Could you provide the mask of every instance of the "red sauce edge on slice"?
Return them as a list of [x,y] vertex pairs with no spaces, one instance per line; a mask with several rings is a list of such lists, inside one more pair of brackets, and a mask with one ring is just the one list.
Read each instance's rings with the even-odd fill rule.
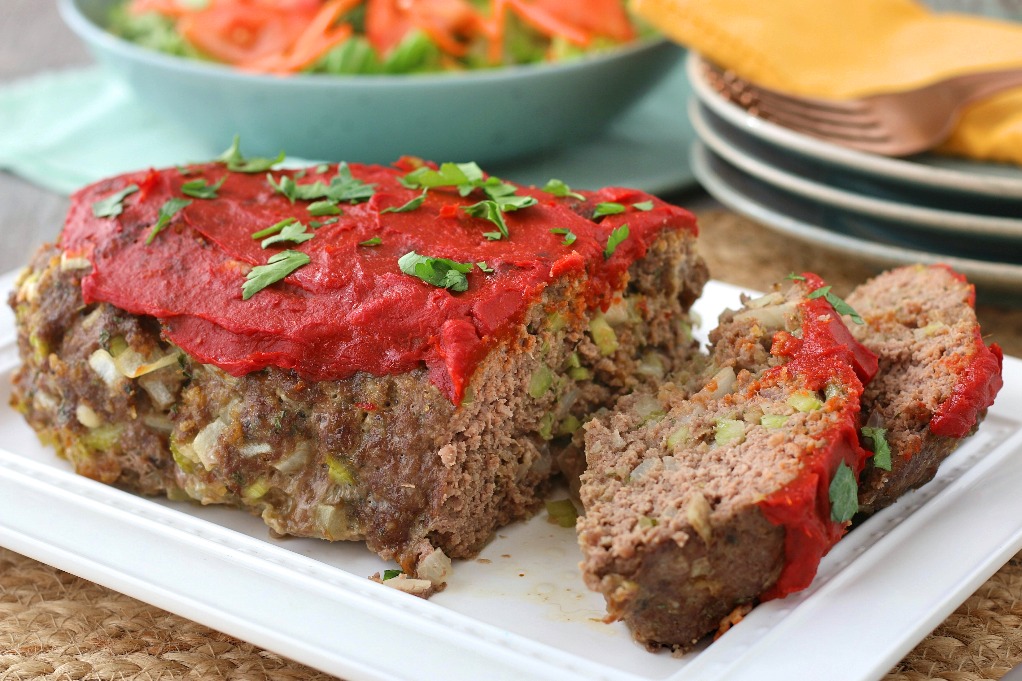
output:
[[[158,318],[165,336],[195,358],[238,376],[276,365],[312,380],[346,379],[359,371],[381,376],[426,368],[431,381],[455,404],[459,404],[476,367],[494,345],[517,328],[529,307],[555,279],[570,277],[585,278],[586,307],[606,309],[625,284],[628,269],[665,230],[696,232],[695,217],[685,211],[634,189],[610,188],[581,193],[585,198],[557,197],[532,187],[517,191],[537,198],[537,205],[505,214],[511,239],[487,240],[482,233],[496,231],[494,223],[467,215],[461,208],[487,198],[478,190],[462,198],[454,188],[432,189],[421,207],[407,212],[380,212],[417,198],[421,190],[404,188],[398,180],[414,167],[403,160],[391,167],[350,164],[351,175],[375,186],[375,196],[360,204],[341,203],[337,221],[307,230],[316,236],[302,244],[286,243],[263,248],[250,234],[286,218],[325,222],[332,216],[314,217],[308,213],[309,201],[291,201],[271,187],[265,174],[235,173],[216,163],[122,175],[89,186],[75,193],[60,244],[68,254],[89,258],[93,270],[81,282],[85,303],[107,302],[130,313]],[[410,251],[465,263],[485,262],[493,274],[475,267],[467,274],[468,291],[455,292],[431,285],[398,270],[398,258]],[[285,248],[309,254],[311,263],[242,301],[242,285],[249,270]],[[215,199],[192,198],[149,243],[145,243],[165,201],[182,195],[181,184],[201,178],[211,185],[226,177]],[[117,217],[94,217],[92,205],[133,183],[142,189],[123,200],[123,212]],[[271,172],[275,180],[287,175],[300,184],[331,181],[339,166]],[[609,258],[603,254],[611,231],[627,223],[630,234]],[[593,220],[590,216],[599,202],[625,203],[627,212]],[[568,247],[550,228],[569,228],[577,239]],[[649,200],[654,204],[649,211],[633,207]],[[380,245],[359,245],[378,236]]]
[[[858,430],[859,403],[864,383],[871,380],[877,369],[877,357],[853,338],[833,308],[822,298],[802,300],[799,305],[803,322],[801,339],[786,334],[778,334],[771,352],[792,358],[779,369],[804,376],[808,387],[816,390],[823,389],[828,381],[836,377],[850,392],[843,398],[843,419],[825,434],[825,445],[803,454],[799,476],[760,502],[759,507],[769,522],[785,527],[785,562],[777,581],[761,595],[761,601],[779,598],[807,587],[815,576],[821,559],[846,531],[846,524],[832,521],[829,488],[834,475],[843,460],[849,466],[857,480],[870,454],[859,445]],[[824,284],[815,274],[804,273],[807,289],[811,292]]]

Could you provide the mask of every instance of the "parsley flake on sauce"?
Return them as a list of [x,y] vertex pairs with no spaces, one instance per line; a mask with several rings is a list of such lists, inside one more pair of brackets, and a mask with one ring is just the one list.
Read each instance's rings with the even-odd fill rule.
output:
[[182,193],[193,198],[206,199],[214,199],[218,198],[218,191],[226,181],[227,177],[226,175],[218,181],[211,185],[207,183],[205,179],[199,178],[186,182],[181,185],[181,189]]
[[628,238],[629,234],[629,228],[627,224],[624,224],[619,227],[614,229],[609,236],[607,244],[604,250],[605,259],[609,259],[624,240]]
[[[480,167],[474,162],[468,163],[444,163],[436,170],[426,166],[421,167],[403,176],[400,181],[403,186],[412,189],[421,188],[425,189],[452,186],[458,187],[467,186],[469,191],[483,181],[484,175]],[[468,194],[467,190],[462,195]]]
[[364,241],[359,242],[360,246],[370,247],[374,247],[382,244],[382,239],[378,235]]
[[288,217],[262,230],[256,232],[251,235],[252,240],[258,240],[280,232],[284,227],[298,222],[296,218],[292,217]]
[[466,274],[472,270],[474,263],[460,263],[449,259],[419,255],[415,251],[411,251],[400,258],[398,262],[400,270],[404,273],[418,278],[432,285],[459,292],[467,290],[468,286]]
[[839,314],[849,316],[855,324],[864,324],[863,318],[849,305],[842,299],[830,291],[832,287],[828,285],[815,290],[806,297],[812,299],[823,297],[834,309]]
[[119,215],[123,212],[123,201],[129,195],[139,190],[139,186],[135,184],[131,184],[117,192],[93,203],[92,208],[93,215],[98,218],[107,217],[115,217]]
[[850,520],[858,510],[858,488],[854,474],[846,462],[842,461],[835,473],[829,488],[829,496],[831,504],[831,517],[834,522],[842,523]]
[[245,159],[240,150],[240,137],[235,135],[231,146],[215,160],[224,163],[230,171],[245,173],[254,173],[265,172],[285,159],[285,152],[281,151],[275,159],[262,158]]
[[269,258],[267,264],[253,267],[246,276],[246,280],[242,287],[243,300],[247,300],[255,294],[270,285],[283,279],[299,268],[310,263],[311,259],[307,254],[292,250],[286,250],[275,254]]
[[476,266],[484,273],[492,273],[495,271],[484,261],[476,262]]
[[189,199],[171,198],[164,203],[159,210],[157,222],[153,225],[149,234],[145,242],[147,245],[151,244],[157,235],[168,225],[175,214],[193,202]]
[[887,429],[878,427],[865,426],[861,428],[862,435],[871,440],[873,454],[873,465],[877,468],[888,471],[890,471],[892,466],[890,446],[886,438]]
[[327,200],[320,200],[310,204],[307,208],[310,215],[316,217],[321,217],[331,215],[340,215],[344,213],[335,201]]
[[503,212],[497,202],[492,200],[484,200],[474,204],[463,207],[464,212],[470,216],[485,219],[495,224],[498,228],[499,232],[488,232],[483,234],[487,239],[494,240],[498,240],[502,238],[509,238],[509,233],[508,228],[503,216]]
[[570,229],[562,228],[553,228],[549,230],[553,234],[565,236],[561,244],[567,246],[572,244],[576,241],[577,237]]
[[632,204],[633,208],[640,211],[650,211],[654,208],[654,204],[652,200],[648,200],[643,202],[639,202]]
[[602,202],[597,204],[596,204],[593,215],[593,219],[610,215],[623,213],[628,209],[623,204],[612,202]]
[[410,212],[420,207],[423,203],[425,201],[428,190],[424,188],[421,194],[417,197],[412,199],[400,206],[392,207],[388,207],[381,210],[380,213],[399,213]]
[[300,222],[295,220],[283,226],[279,232],[262,240],[261,245],[264,249],[275,243],[290,242],[298,244],[312,239],[315,235],[306,231],[306,226]]
[[359,203],[369,200],[375,194],[375,185],[366,183],[354,177],[347,164],[342,162],[338,167],[338,172],[331,180],[329,185],[319,180],[309,183],[296,183],[293,178],[287,175],[281,175],[276,181],[271,174],[267,173],[267,181],[274,190],[288,198],[292,205],[296,200],[311,201],[323,199],[336,204],[340,202]]
[[583,201],[585,197],[581,194],[572,191],[569,185],[558,179],[550,179],[544,186],[542,190],[555,196],[560,197],[571,197]]

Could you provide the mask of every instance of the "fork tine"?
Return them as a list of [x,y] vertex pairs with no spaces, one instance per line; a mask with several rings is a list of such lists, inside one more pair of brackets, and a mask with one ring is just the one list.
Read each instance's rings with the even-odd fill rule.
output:
[[768,98],[754,99],[747,106],[748,111],[762,115],[772,115],[799,122],[808,126],[813,125],[838,129],[852,129],[866,131],[883,127],[883,122],[869,110],[859,115],[834,115],[830,113],[790,106],[785,103],[777,103]]
[[852,114],[868,110],[868,105],[858,100],[828,100],[790,95],[752,83],[729,70],[724,70],[714,64],[704,61],[704,67],[719,92],[729,91],[740,96],[744,93],[753,93],[755,97],[770,98],[780,103],[786,103],[792,106],[837,114]]
[[780,111],[762,109],[756,110],[750,108],[750,113],[792,130],[817,137],[832,139],[840,139],[846,141],[860,140],[866,143],[880,143],[889,140],[890,136],[887,130],[881,126],[860,127],[838,124],[797,116],[793,116]]
[[866,126],[876,122],[876,118],[872,109],[864,102],[855,102],[853,106],[842,109],[830,107],[818,106],[813,103],[750,86],[749,92],[750,98],[757,101],[764,108],[777,109],[808,118],[853,126]]

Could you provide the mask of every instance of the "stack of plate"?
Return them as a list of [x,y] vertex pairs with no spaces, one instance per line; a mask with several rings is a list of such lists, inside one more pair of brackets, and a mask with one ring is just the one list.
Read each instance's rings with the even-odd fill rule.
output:
[[1022,168],[957,160],[928,154],[905,159],[886,158],[848,149],[788,130],[752,115],[720,95],[706,80],[699,56],[691,54],[686,67],[694,95],[689,104],[689,114],[698,139],[692,147],[692,168],[699,182],[720,202],[789,238],[838,251],[881,267],[910,263],[944,262],[970,278],[983,299],[1022,302]]

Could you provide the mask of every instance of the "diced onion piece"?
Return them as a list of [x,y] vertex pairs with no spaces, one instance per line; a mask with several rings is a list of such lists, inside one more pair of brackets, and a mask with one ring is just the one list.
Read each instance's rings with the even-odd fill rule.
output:
[[311,453],[310,446],[307,442],[303,441],[298,444],[294,451],[273,464],[274,468],[283,473],[290,474],[297,472],[307,464]]
[[445,555],[443,551],[437,548],[418,562],[416,569],[416,578],[428,580],[432,585],[436,586],[447,582],[452,570],[452,564],[450,558]]
[[272,446],[268,443],[250,443],[239,448],[239,454],[244,457],[249,458],[268,453],[272,451]]
[[147,362],[144,356],[129,347],[115,358],[118,368],[126,378],[137,378],[168,366],[176,365],[178,361],[178,353],[170,353],[152,362]]
[[629,475],[629,482],[637,482],[648,476],[649,473],[661,463],[659,458],[655,457],[652,457],[645,459],[636,466],[633,469]]
[[629,310],[627,301],[623,299],[618,299],[612,303],[603,315],[606,321],[612,326],[619,326],[625,324],[629,321]]
[[216,458],[214,452],[215,447],[222,433],[227,429],[227,425],[223,420],[217,419],[202,429],[196,436],[191,445],[197,458],[202,464],[206,470],[212,470],[216,463]]
[[390,587],[409,594],[419,596],[425,596],[432,592],[434,586],[430,581],[425,579],[410,578],[406,575],[402,574],[392,578],[382,581],[383,584]]
[[91,354],[88,360],[89,365],[100,377],[108,386],[112,386],[122,379],[123,377],[109,352],[101,348]]
[[103,422],[99,415],[86,403],[80,402],[76,408],[76,417],[80,424],[88,428],[96,428],[102,425]]
[[67,252],[62,252],[60,259],[60,271],[68,271],[87,268],[91,267],[91,263],[86,257],[78,257],[68,256]]
[[712,509],[707,499],[700,492],[695,492],[690,498],[685,507],[685,515],[689,523],[703,540],[708,547],[712,539],[712,526],[710,522],[710,516]]
[[737,378],[733,367],[727,366],[718,371],[707,385],[710,390],[710,397],[713,399],[718,399],[731,392],[736,382]]
[[752,320],[768,329],[786,329],[788,319],[797,313],[796,303],[787,303],[782,305],[770,305],[762,308],[748,309],[741,311],[734,316],[734,321],[741,322]]
[[167,409],[175,402],[176,398],[174,393],[168,385],[157,376],[149,375],[144,375],[139,377],[138,382],[141,387],[145,390],[154,404],[160,409]]
[[143,422],[151,429],[166,433],[173,431],[174,425],[170,418],[167,417],[160,414],[147,414],[143,416]]
[[683,445],[687,443],[690,438],[690,429],[686,426],[681,426],[676,429],[667,437],[666,442],[667,448],[672,450],[679,445]]

